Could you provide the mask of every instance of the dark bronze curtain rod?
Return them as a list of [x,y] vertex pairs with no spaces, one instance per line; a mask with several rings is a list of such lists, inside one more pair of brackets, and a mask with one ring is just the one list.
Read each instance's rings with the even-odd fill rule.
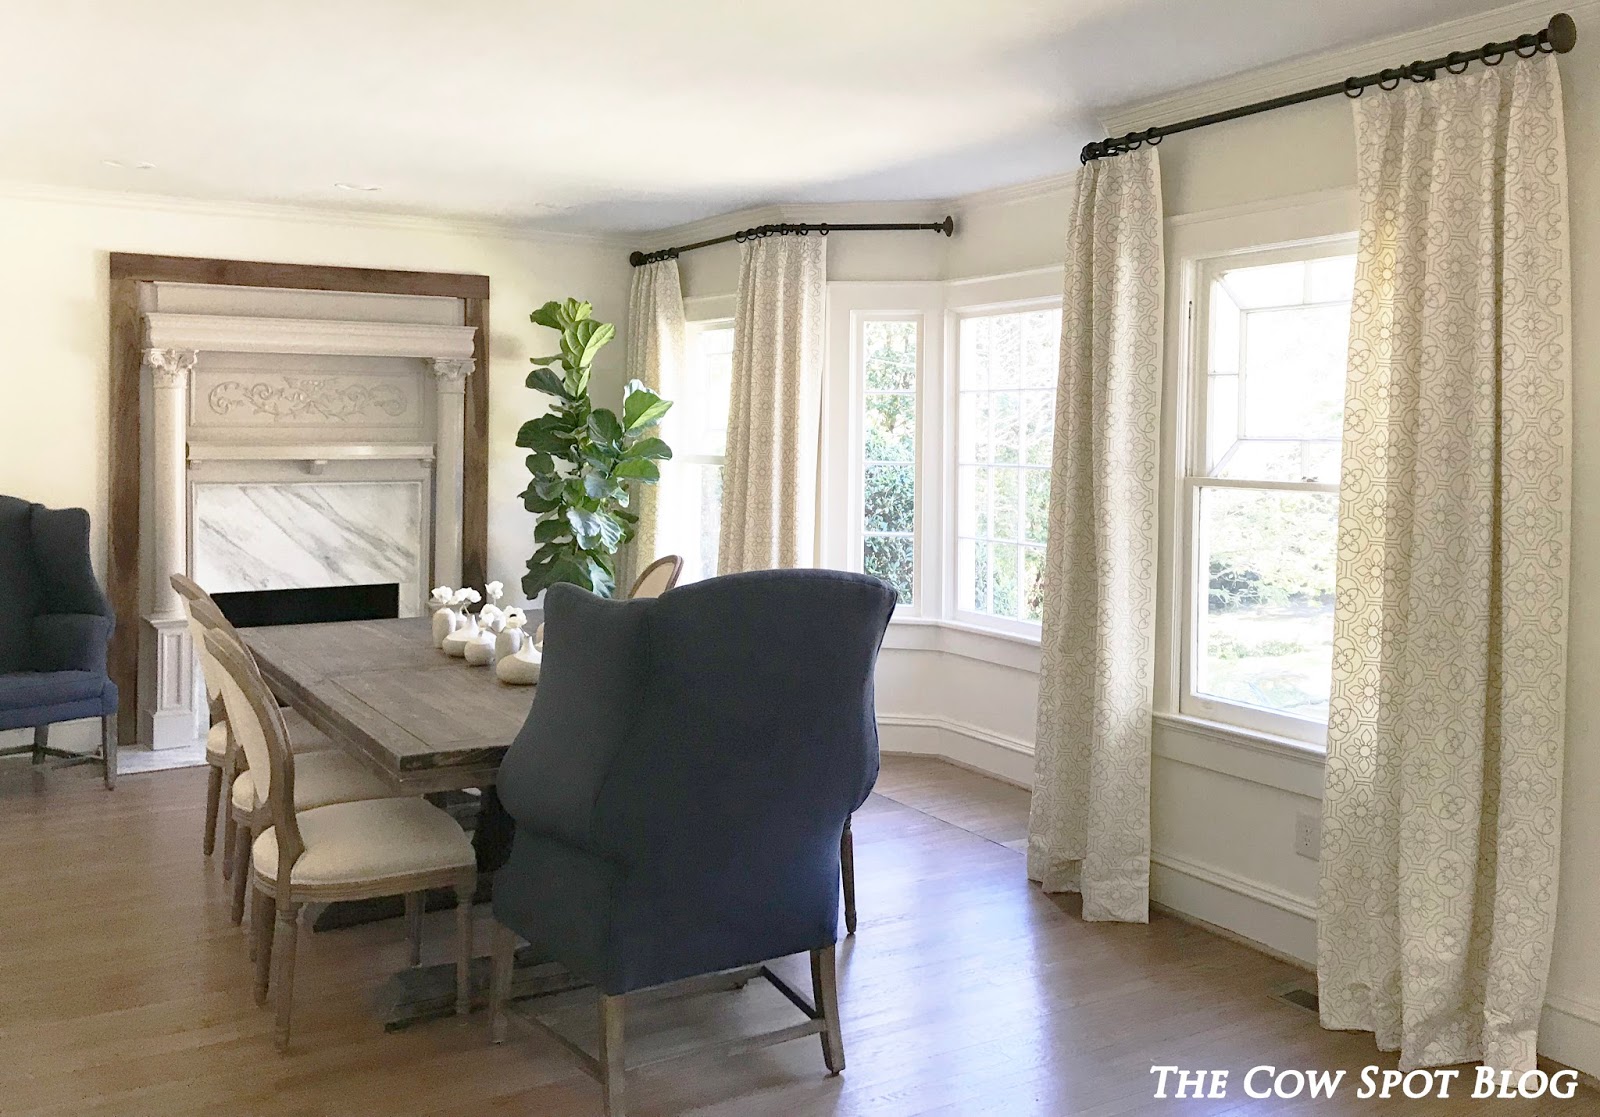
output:
[[1464,72],[1472,62],[1479,61],[1490,66],[1498,65],[1508,53],[1527,58],[1539,53],[1567,53],[1575,47],[1577,32],[1574,20],[1565,12],[1554,15],[1545,28],[1505,42],[1490,43],[1473,50],[1455,51],[1438,58],[1418,61],[1363,76],[1350,77],[1345,80],[1168,125],[1154,127],[1089,143],[1081,150],[1081,163],[1122,154],[1147,144],[1157,145],[1167,136],[1339,94],[1355,99],[1371,85],[1390,91],[1406,80],[1419,83],[1433,80],[1441,68],[1452,75]]
[[807,235],[813,231],[825,236],[833,232],[874,231],[903,231],[912,230],[941,232],[949,238],[954,233],[954,217],[946,216],[942,221],[934,223],[787,223],[763,225],[681,246],[662,249],[650,252],[634,251],[630,256],[630,263],[635,267],[678,257],[681,253],[732,241],[742,242],[774,235]]

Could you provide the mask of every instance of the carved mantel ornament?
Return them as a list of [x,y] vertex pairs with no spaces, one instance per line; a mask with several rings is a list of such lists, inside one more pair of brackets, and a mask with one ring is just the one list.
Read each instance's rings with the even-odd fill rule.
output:
[[183,388],[197,361],[198,351],[190,348],[148,348],[144,350],[144,363],[150,368],[153,384],[159,388]]

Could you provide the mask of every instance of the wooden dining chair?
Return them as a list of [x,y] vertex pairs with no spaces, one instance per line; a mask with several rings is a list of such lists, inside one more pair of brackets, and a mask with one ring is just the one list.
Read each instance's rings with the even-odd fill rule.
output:
[[[231,918],[236,925],[243,923],[252,846],[259,834],[273,822],[256,764],[265,758],[239,748],[237,728],[227,721],[232,748],[224,770],[237,772],[228,788],[228,823],[234,838],[231,880],[233,886]],[[389,798],[395,794],[388,784],[359,760],[342,750],[329,748],[300,754],[299,778],[295,786],[295,807],[304,810],[331,804]],[[223,632],[243,649],[243,641],[213,602],[197,601],[189,603],[191,615],[204,633]],[[257,950],[257,941],[252,937],[252,950]],[[225,671],[217,682],[225,684]],[[280,709],[279,721],[287,724]],[[286,727],[285,741],[291,740]]]
[[655,560],[645,567],[635,581],[628,595],[628,599],[657,597],[675,587],[682,571],[683,565],[683,557],[676,555],[666,555]]
[[310,757],[297,757],[290,751],[283,717],[245,646],[224,629],[210,628],[205,643],[222,669],[222,697],[236,742],[250,758],[271,824],[253,838],[254,925],[258,944],[254,990],[257,1003],[265,1004],[270,987],[276,994],[276,1038],[279,1049],[287,1049],[290,1037],[298,916],[303,905],[399,896],[418,897],[433,888],[453,888],[457,899],[456,1013],[465,1014],[470,1006],[470,963],[472,955],[472,901],[476,888],[476,856],[470,837],[448,813],[420,798],[369,799],[305,809],[298,805],[297,771]]
[[[207,695],[209,722],[206,738],[206,761],[209,769],[206,796],[202,852],[208,857],[213,854],[219,819],[224,825],[223,871],[225,880],[230,877],[234,856],[234,827],[226,812],[221,810],[223,787],[231,788],[235,773],[230,765],[226,722],[220,698],[220,675],[204,645],[204,630],[196,620],[190,606],[201,601],[220,612],[220,608],[199,584],[182,574],[173,574],[169,582],[183,601],[192,639],[200,665]],[[292,748],[297,754],[331,748],[332,742],[295,711],[284,711]],[[236,766],[240,759],[235,753],[231,762]]]

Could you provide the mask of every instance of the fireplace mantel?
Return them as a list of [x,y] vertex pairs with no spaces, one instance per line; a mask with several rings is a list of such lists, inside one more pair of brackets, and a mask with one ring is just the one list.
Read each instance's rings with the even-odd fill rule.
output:
[[141,313],[148,440],[141,457],[151,500],[140,562],[148,572],[143,594],[138,735],[154,748],[188,744],[203,727],[192,643],[183,607],[167,578],[177,571],[218,583],[207,589],[233,590],[254,574],[293,585],[326,576],[329,584],[347,584],[353,572],[387,564],[382,577],[404,586],[403,615],[420,608],[427,584],[461,582],[465,389],[475,369],[478,330],[473,326],[417,322],[166,311],[157,306]]

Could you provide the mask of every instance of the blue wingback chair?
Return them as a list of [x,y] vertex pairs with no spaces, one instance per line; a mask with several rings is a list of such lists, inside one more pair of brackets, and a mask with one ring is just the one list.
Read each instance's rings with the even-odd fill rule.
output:
[[[832,964],[838,919],[841,834],[879,772],[872,672],[896,594],[877,578],[832,571],[785,570],[732,575],[676,589],[652,600],[610,601],[561,584],[546,593],[543,669],[529,718],[501,764],[496,787],[514,827],[509,857],[494,879],[496,1037],[502,1037],[515,936],[599,988],[602,1054],[584,1061],[604,1086],[608,1115],[623,1112],[622,998],[635,991],[731,970],[735,984],[759,975],[775,982],[809,1019],[765,1038],[772,1042],[819,1033],[830,1072],[844,1069]],[[798,952],[812,955],[813,1004],[782,984],[761,963]]]
[[[68,763],[103,762],[106,787],[115,785],[117,689],[107,675],[107,649],[115,618],[91,568],[89,549],[89,516],[83,509],[55,509],[0,494],[0,729],[34,728],[33,744],[0,752],[1,756],[31,752],[35,764],[55,756]],[[47,734],[54,723],[93,717],[102,719],[101,748],[98,754],[77,754],[50,747]]]

